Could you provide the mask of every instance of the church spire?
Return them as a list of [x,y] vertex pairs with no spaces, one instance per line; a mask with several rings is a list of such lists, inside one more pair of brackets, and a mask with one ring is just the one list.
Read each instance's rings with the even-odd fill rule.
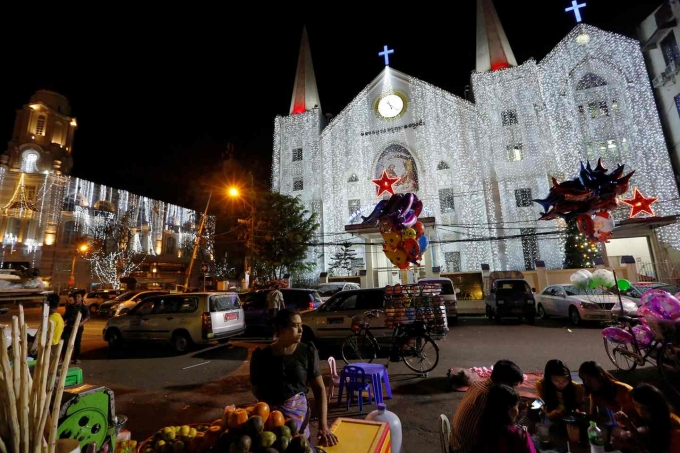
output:
[[306,27],[304,27],[299,55],[295,82],[291,104],[290,113],[292,115],[306,112],[316,107],[320,108],[320,104],[309,44]]
[[503,28],[501,24],[496,11],[491,0],[477,0],[477,57],[476,68],[477,72],[485,72],[490,70],[494,71],[500,69],[518,65],[517,63]]

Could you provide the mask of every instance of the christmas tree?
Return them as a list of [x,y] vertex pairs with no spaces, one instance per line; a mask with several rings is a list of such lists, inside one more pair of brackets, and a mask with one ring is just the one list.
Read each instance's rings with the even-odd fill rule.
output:
[[589,241],[578,229],[575,221],[570,221],[567,226],[565,249],[564,269],[577,269],[595,267],[595,258],[602,258],[597,244]]
[[352,244],[348,243],[344,243],[341,248],[331,258],[331,262],[329,268],[331,275],[338,276],[338,275],[347,276],[351,275],[352,269],[352,262],[356,257],[356,252],[351,248]]

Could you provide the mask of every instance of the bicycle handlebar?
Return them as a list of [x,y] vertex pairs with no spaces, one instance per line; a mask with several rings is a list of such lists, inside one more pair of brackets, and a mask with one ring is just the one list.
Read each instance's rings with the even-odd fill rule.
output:
[[379,318],[380,313],[385,313],[383,312],[385,311],[376,309],[374,310],[369,310],[364,313],[364,316],[370,317],[374,317]]

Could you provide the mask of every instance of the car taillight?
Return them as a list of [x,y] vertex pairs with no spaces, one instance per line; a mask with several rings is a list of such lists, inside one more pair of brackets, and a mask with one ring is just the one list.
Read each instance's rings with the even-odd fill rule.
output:
[[351,327],[351,330],[354,332],[358,333],[360,332],[362,328],[361,326],[357,324],[353,324]]
[[314,309],[314,302],[310,301],[309,304],[309,309]]
[[212,329],[212,325],[211,314],[208,312],[204,312],[202,315],[202,329],[203,337],[207,339],[207,338],[211,338],[213,336]]

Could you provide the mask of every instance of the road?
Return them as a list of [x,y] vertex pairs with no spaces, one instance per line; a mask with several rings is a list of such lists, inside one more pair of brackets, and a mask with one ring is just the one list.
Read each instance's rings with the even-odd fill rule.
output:
[[[82,368],[86,382],[110,387],[115,392],[117,412],[129,416],[128,426],[135,438],[141,440],[163,426],[195,422],[209,422],[220,417],[224,406],[231,404],[249,404],[255,401],[250,392],[248,374],[248,358],[251,351],[264,343],[256,340],[239,339],[227,345],[210,345],[183,355],[176,355],[163,345],[130,347],[114,355],[109,354],[101,335],[105,321],[95,318],[86,325],[83,341]],[[389,363],[389,372],[395,399],[386,401],[389,408],[401,417],[404,433],[404,452],[437,451],[439,447],[438,423],[440,414],[451,416],[464,393],[450,391],[447,375],[449,367],[466,368],[477,366],[490,366],[502,357],[515,361],[525,372],[540,371],[548,360],[559,357],[575,372],[584,360],[596,360],[608,368],[612,368],[604,349],[598,324],[574,328],[565,321],[540,321],[534,326],[510,322],[498,326],[482,318],[461,318],[459,324],[453,327],[446,339],[439,342],[440,360],[438,367],[428,378],[419,378],[401,363]],[[332,403],[329,409],[329,421],[341,416],[364,417],[373,407],[364,408],[364,414],[359,414],[355,404],[348,411]],[[656,379],[655,370],[643,369],[623,378],[632,383],[644,379]],[[39,317],[38,309],[27,309],[28,323],[36,323]],[[338,357],[338,350],[322,348],[322,360],[330,354]],[[328,377],[328,367],[324,359],[321,370]],[[387,363],[386,359],[379,359],[379,363]]]

